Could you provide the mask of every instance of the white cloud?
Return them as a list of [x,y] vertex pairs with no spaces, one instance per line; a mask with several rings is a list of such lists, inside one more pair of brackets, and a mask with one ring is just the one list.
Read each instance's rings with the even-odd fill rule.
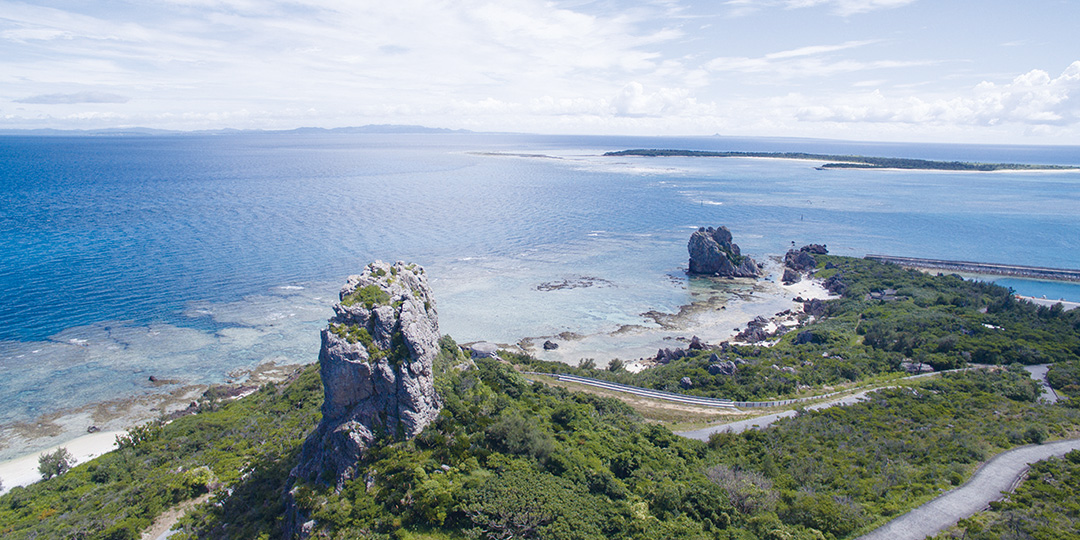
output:
[[726,4],[731,10],[732,16],[744,16],[768,8],[781,7],[787,9],[797,9],[817,7],[824,7],[836,14],[845,17],[858,14],[867,13],[880,10],[898,8],[915,2],[917,0],[729,0]]
[[1080,60],[1071,64],[1060,76],[1053,78],[1043,70],[1032,70],[1004,84],[983,81],[966,95],[949,97],[929,98],[914,96],[891,98],[876,90],[869,94],[842,97],[829,104],[807,105],[800,107],[796,113],[798,120],[818,122],[890,122],[914,124],[993,126],[1012,124],[1032,126],[1080,126]]
[[838,15],[847,16],[880,10],[898,8],[915,2],[915,0],[786,0],[788,9],[793,9],[822,6],[828,7]]
[[837,58],[833,53],[859,48],[879,42],[876,40],[862,40],[830,45],[816,45],[769,53],[759,57],[718,57],[706,63],[706,68],[715,72],[734,72],[772,74],[781,78],[808,77],[820,77],[878,69],[888,69],[924,66],[936,63],[935,61],[915,60],[855,60],[844,58]]
[[12,100],[17,103],[34,104],[67,104],[90,103],[127,103],[130,99],[128,97],[105,92],[93,91],[86,91],[64,94],[47,94],[31,96],[19,99]]

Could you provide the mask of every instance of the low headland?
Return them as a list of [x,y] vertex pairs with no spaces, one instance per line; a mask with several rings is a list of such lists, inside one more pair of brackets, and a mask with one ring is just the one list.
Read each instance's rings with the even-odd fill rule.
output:
[[[966,481],[980,465],[1003,450],[1080,436],[1080,312],[1035,306],[992,284],[921,272],[882,262],[830,255],[826,247],[810,244],[765,264],[747,263],[723,227],[698,231],[694,280],[714,284],[765,282],[781,289],[787,309],[753,318],[725,340],[696,337],[656,352],[651,369],[633,372],[622,362],[550,362],[511,348],[461,347],[449,336],[439,336],[436,309],[423,269],[415,265],[374,263],[348,280],[322,333],[319,364],[305,367],[284,382],[268,382],[243,399],[213,399],[189,414],[139,426],[118,438],[119,448],[50,479],[0,495],[0,534],[5,538],[132,538],[170,526],[154,520],[169,514],[175,538],[472,538],[627,539],[856,539]],[[798,408],[765,429],[714,433],[701,441],[676,434],[692,425],[778,413],[784,408],[738,411],[722,419],[686,407],[666,409],[608,391],[526,380],[523,372],[576,375],[680,395],[752,401],[874,391],[844,407]],[[1022,368],[1023,364],[1050,364],[1046,378],[1062,400],[1040,404],[1041,386]],[[829,293],[825,299],[788,296],[817,286]],[[742,267],[756,277],[715,275]],[[1080,470],[1080,453],[1067,455],[1066,466]],[[1060,512],[1073,528],[1080,519]],[[1021,500],[1010,511],[1025,511]]]
[[605,157],[635,156],[640,157],[709,157],[732,158],[762,158],[819,161],[826,162],[817,169],[894,169],[986,172],[997,171],[1057,171],[1080,170],[1077,166],[1004,163],[977,163],[953,161],[940,161],[906,158],[876,157],[852,155],[838,155],[795,152],[761,152],[713,151],[663,149],[632,149],[604,153]]

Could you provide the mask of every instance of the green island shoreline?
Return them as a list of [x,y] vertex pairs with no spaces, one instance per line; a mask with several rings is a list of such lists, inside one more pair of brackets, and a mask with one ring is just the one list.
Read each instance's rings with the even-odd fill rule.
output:
[[603,153],[605,157],[633,156],[640,157],[715,157],[760,158],[825,161],[818,169],[888,169],[921,170],[964,171],[986,172],[1007,170],[1026,171],[1055,171],[1076,170],[1080,168],[1075,166],[1005,163],[989,163],[927,160],[907,158],[873,157],[868,156],[819,154],[796,152],[757,152],[711,151],[664,149],[630,149]]

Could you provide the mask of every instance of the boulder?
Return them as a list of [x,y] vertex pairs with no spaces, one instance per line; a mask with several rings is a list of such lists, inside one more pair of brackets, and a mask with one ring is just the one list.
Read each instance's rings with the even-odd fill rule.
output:
[[725,361],[720,363],[709,365],[708,372],[712,375],[722,375],[731,376],[735,374],[738,366],[733,362],[729,361]]
[[831,294],[838,295],[842,295],[847,289],[847,284],[843,281],[843,277],[842,273],[837,273],[825,280],[823,285]]
[[815,343],[819,343],[820,339],[812,332],[808,330],[806,330],[797,334],[794,344],[799,345],[804,344]]
[[823,317],[826,311],[826,303],[819,299],[812,299],[803,303],[803,311],[807,314],[819,319]]
[[559,348],[559,345],[552,341],[548,340],[543,343],[543,349],[546,350],[554,350]]
[[797,271],[789,267],[785,267],[784,272],[782,278],[782,282],[786,285],[790,285],[801,281],[801,274]]
[[760,267],[750,258],[742,256],[737,244],[732,243],[732,235],[726,227],[715,229],[709,227],[700,229],[692,234],[688,244],[689,257],[689,274],[706,274],[724,277],[759,277],[761,273]]
[[684,389],[689,389],[694,386],[693,385],[692,380],[688,377],[682,377],[680,380],[680,387]]
[[706,346],[697,336],[693,336],[691,339],[689,344],[687,348],[691,350],[705,350]]
[[826,245],[813,244],[809,244],[800,248],[800,252],[801,251],[813,254],[819,254],[823,255],[828,254],[827,250]]
[[762,316],[756,316],[754,319],[747,323],[749,327],[756,327],[763,328],[769,324],[769,320]]
[[816,260],[809,252],[790,250],[785,255],[784,262],[785,268],[790,268],[798,272],[805,272],[815,269],[817,264]]
[[768,338],[768,334],[764,329],[759,326],[749,326],[748,328],[735,336],[735,340],[750,343],[755,343],[763,341]]

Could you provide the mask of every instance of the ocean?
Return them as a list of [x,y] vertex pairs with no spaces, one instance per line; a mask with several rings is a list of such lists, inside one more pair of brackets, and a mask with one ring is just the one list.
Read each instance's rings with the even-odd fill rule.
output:
[[[374,259],[415,261],[427,269],[436,298],[442,331],[462,342],[485,340],[507,343],[566,332],[603,336],[618,357],[619,337],[610,333],[625,325],[650,326],[645,311],[676,312],[699,294],[684,273],[688,235],[699,226],[729,226],[742,250],[760,261],[781,255],[793,244],[823,243],[835,254],[861,256],[869,253],[1080,269],[1080,172],[969,172],[816,170],[813,162],[768,159],[603,157],[605,150],[652,148],[850,154],[946,160],[1080,165],[1080,147],[890,144],[798,139],[713,137],[677,138],[599,137],[461,133],[345,133],[315,132],[99,136],[0,136],[0,427],[24,423],[119,398],[133,398],[164,391],[148,377],[195,385],[236,379],[260,365],[309,363],[317,359],[318,334],[345,279]],[[1079,285],[1010,279],[1002,282],[1023,294],[1080,301]]]

